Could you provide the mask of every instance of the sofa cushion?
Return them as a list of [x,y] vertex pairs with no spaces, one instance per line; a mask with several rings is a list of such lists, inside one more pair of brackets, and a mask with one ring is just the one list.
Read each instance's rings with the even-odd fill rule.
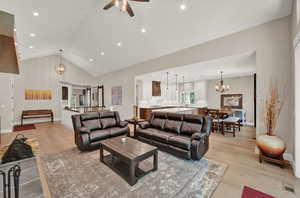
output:
[[90,120],[86,120],[82,121],[82,126],[87,128],[91,130],[89,131],[93,131],[96,130],[101,129],[101,125],[100,124],[99,119],[92,119]]
[[92,131],[96,130],[101,129],[101,125],[99,121],[99,114],[96,112],[92,112],[90,113],[86,113],[81,115],[80,117],[82,126],[87,128],[91,131]]
[[151,120],[151,126],[158,129],[164,129],[165,123],[165,119],[157,118],[153,118],[155,119]]
[[177,133],[178,135],[180,132],[180,130],[182,125],[182,121],[172,120],[167,120],[165,124],[165,125],[164,129],[168,131]]
[[114,127],[117,125],[115,118],[101,118],[101,120],[102,128],[105,129],[107,128]]
[[104,139],[110,137],[110,131],[108,129],[105,129],[101,130],[97,130],[90,133],[90,138],[91,142],[99,141]]
[[82,121],[94,119],[99,119],[99,113],[97,112],[88,112],[90,113],[81,114],[80,116]]
[[112,127],[114,128],[110,128],[108,129],[110,133],[110,136],[114,137],[122,135],[125,135],[127,132],[127,127],[122,128],[116,127]]
[[202,126],[202,124],[187,122],[184,121],[181,128],[181,132],[182,134],[191,135],[195,133],[197,133],[201,132]]
[[189,137],[181,136],[173,136],[169,138],[168,142],[169,144],[189,151],[191,148],[191,139]]
[[151,139],[161,142],[166,143],[168,143],[169,138],[175,135],[174,133],[170,133],[162,131],[158,131],[160,132],[153,132],[152,135]]
[[152,139],[153,136],[151,135],[155,132],[158,132],[159,131],[158,129],[150,128],[145,129],[139,128],[137,128],[135,134],[137,136],[139,136],[147,138]]

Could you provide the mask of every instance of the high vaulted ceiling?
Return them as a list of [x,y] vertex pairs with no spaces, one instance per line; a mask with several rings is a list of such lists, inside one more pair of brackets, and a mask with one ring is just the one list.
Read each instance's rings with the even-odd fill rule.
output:
[[[147,60],[152,59],[226,35],[236,32],[276,19],[287,16],[291,13],[292,0],[164,0],[152,0],[148,3],[130,2],[135,14],[133,18],[115,8],[106,11],[102,9],[110,0],[0,0],[0,9],[15,15],[16,19],[16,31],[18,46],[22,59],[26,59],[46,55],[57,53],[60,48],[65,50],[64,56],[88,72],[96,76],[127,67]],[[179,8],[182,2],[186,3],[187,8],[184,12]],[[38,12],[39,16],[33,16],[33,12]],[[146,33],[141,32],[142,27],[146,29]],[[30,33],[34,33],[36,37],[30,37]],[[121,47],[117,46],[118,41],[122,43]],[[29,46],[35,47],[30,50]]]

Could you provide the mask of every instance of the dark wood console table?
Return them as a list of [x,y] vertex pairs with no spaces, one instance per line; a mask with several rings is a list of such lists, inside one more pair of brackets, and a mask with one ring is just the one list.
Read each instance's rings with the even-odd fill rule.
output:
[[21,125],[23,125],[23,120],[25,119],[42,118],[51,118],[51,122],[53,122],[53,114],[52,110],[46,109],[42,109],[44,110],[26,110],[22,112],[21,121]]

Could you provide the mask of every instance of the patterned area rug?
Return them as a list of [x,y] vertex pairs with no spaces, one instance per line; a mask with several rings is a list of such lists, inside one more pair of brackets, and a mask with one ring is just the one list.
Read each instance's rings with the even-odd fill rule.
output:
[[[99,151],[83,153],[74,148],[72,150],[48,156],[42,158],[42,162],[46,175],[50,191],[53,198],[68,198],[115,197],[117,198],[122,197],[127,198],[140,197],[144,198],[175,197],[193,197],[206,198],[211,197],[221,180],[226,170],[227,165],[203,158],[199,161],[190,161],[178,158],[163,152],[159,152],[158,156],[159,162],[157,171],[148,174],[140,179],[136,185],[131,186],[117,174],[108,167],[99,161]],[[143,168],[152,167],[152,157],[139,164]]]

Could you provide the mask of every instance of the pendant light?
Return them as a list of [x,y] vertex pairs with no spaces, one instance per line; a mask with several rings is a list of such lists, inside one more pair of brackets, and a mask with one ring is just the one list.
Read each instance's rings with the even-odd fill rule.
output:
[[60,58],[59,56],[60,61],[58,62],[60,62],[58,66],[56,67],[56,71],[59,75],[63,75],[64,74],[66,69],[65,65],[62,64],[62,54],[63,50],[61,49],[59,50],[60,54]]
[[176,87],[176,91],[178,91],[178,74],[175,74],[176,82],[175,80]]
[[166,88],[168,91],[169,87],[169,72],[166,72],[167,78],[167,88]]

